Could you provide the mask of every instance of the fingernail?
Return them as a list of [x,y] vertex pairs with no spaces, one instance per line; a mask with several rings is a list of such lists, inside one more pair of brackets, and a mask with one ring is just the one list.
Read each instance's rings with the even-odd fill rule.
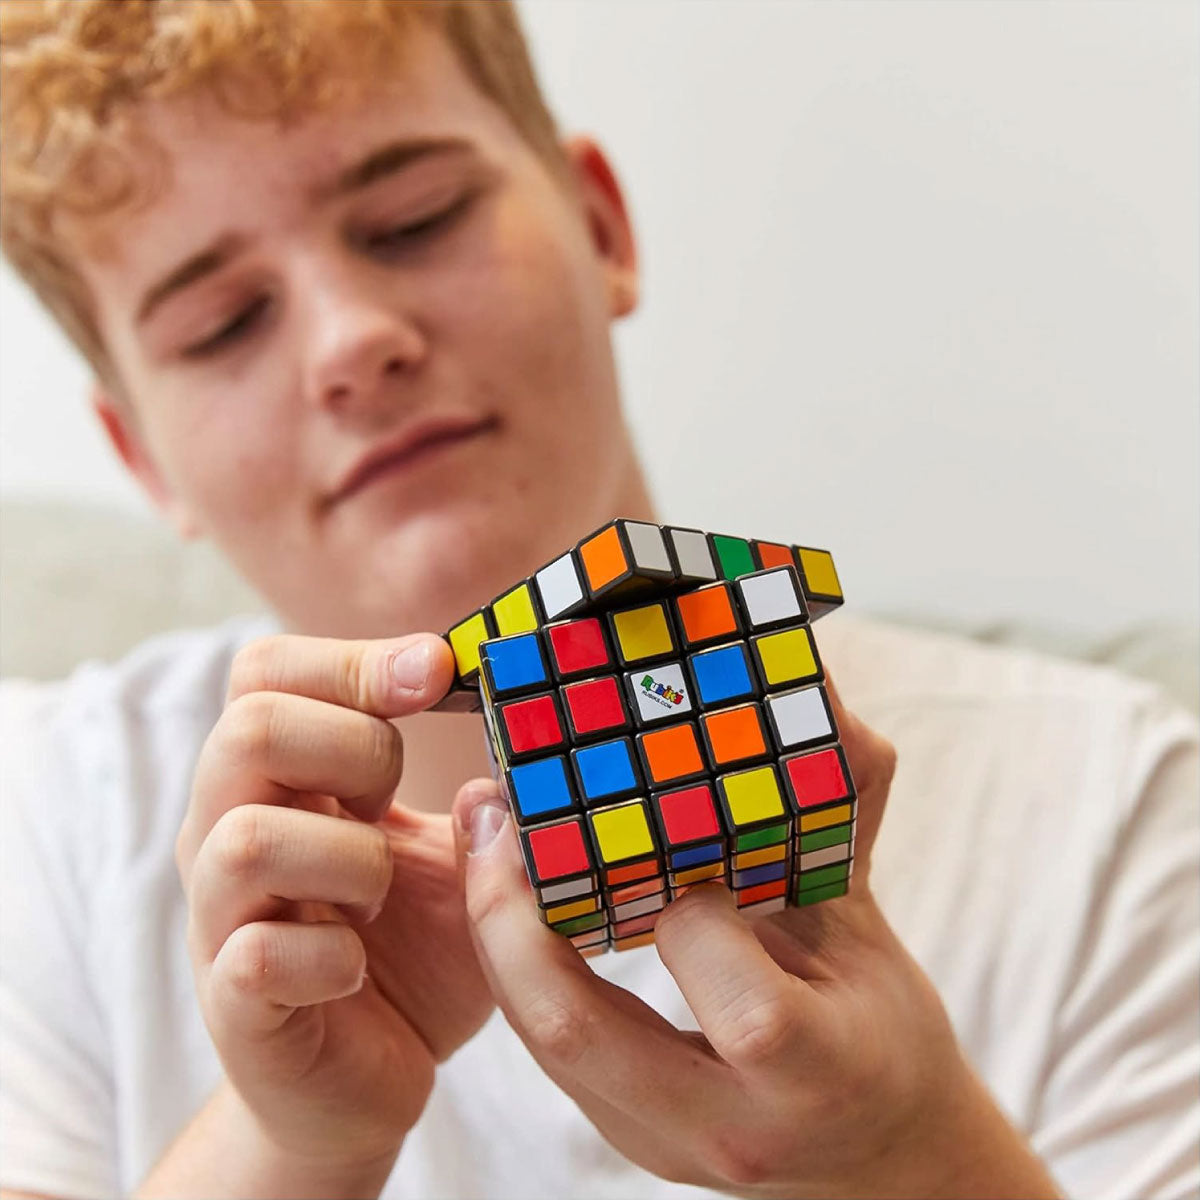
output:
[[391,662],[391,672],[394,683],[403,690],[412,691],[421,691],[427,686],[432,667],[432,657],[428,643],[423,640],[393,655]]
[[478,804],[470,813],[470,844],[469,853],[474,855],[482,852],[492,843],[502,827],[508,815],[507,808],[501,803],[485,800]]

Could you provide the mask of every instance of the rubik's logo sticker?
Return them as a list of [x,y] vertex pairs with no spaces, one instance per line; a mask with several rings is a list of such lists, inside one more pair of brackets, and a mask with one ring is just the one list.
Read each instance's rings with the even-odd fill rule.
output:
[[653,675],[645,674],[641,681],[641,687],[644,693],[655,702],[659,703],[665,708],[669,710],[680,705],[685,697],[684,691],[671,686],[671,684],[655,679]]
[[831,899],[846,893],[852,869],[857,800],[826,691],[811,622],[842,604],[842,590],[828,551],[619,519],[593,533],[446,633],[457,663],[457,680],[440,709],[483,712],[496,775],[509,802],[542,919],[586,954],[646,944],[664,906],[701,882],[723,881],[749,916]]

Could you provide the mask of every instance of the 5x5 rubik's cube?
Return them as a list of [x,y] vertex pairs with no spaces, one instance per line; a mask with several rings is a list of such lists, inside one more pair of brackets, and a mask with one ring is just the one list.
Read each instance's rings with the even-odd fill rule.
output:
[[749,916],[844,895],[852,868],[857,799],[826,692],[810,622],[843,603],[840,582],[828,551],[620,519],[600,529],[448,631],[457,666],[456,682],[439,708],[484,714],[494,772],[508,800],[542,918],[586,954],[649,943],[660,910],[692,886],[711,879],[726,883]]

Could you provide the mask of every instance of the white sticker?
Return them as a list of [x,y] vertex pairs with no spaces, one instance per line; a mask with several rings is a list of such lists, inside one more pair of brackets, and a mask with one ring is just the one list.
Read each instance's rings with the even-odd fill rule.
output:
[[546,886],[539,888],[539,898],[543,904],[548,904],[596,891],[596,878],[594,874],[583,878]]
[[665,896],[662,891],[653,895],[621,904],[611,908],[611,914],[614,922],[619,922],[662,909],[665,903]]
[[683,578],[698,581],[713,581],[718,578],[707,539],[703,533],[689,530],[671,529],[670,534]]
[[799,856],[798,867],[801,872],[806,871],[833,863],[844,861],[850,857],[851,848],[849,842],[816,850]]
[[766,701],[774,720],[783,749],[810,743],[820,739],[832,739],[835,735],[823,697],[823,690],[818,686],[768,696]]
[[568,552],[536,573],[535,578],[547,619],[551,620],[566,612],[583,599],[583,592],[572,555]]
[[772,913],[784,911],[786,904],[786,897],[781,896],[743,906],[738,910],[746,920],[754,920]]
[[670,561],[660,527],[639,522],[625,522],[624,526],[632,553],[634,569],[661,572],[670,574],[672,570]]
[[790,568],[784,567],[767,572],[742,577],[737,581],[752,628],[760,628],[774,623],[799,620],[804,617],[797,594],[795,576]]

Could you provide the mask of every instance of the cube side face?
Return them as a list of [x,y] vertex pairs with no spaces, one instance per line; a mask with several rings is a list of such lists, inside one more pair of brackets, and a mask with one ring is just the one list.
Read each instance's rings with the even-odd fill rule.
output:
[[494,771],[509,804],[541,919],[587,955],[648,944],[664,907],[696,886],[717,882],[729,887],[747,919],[844,895],[852,874],[857,802],[809,625],[822,604],[842,601],[828,552],[807,549],[810,576],[804,576],[799,547],[622,520],[602,528],[457,626],[459,677],[442,705],[483,710]]

